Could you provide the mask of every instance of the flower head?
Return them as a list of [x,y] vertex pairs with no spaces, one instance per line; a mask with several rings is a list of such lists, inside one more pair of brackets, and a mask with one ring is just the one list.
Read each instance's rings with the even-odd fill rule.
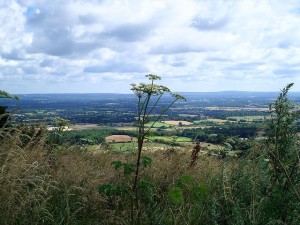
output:
[[186,98],[179,94],[175,93],[171,93],[172,96],[178,100],[181,100],[186,101]]
[[149,74],[144,77],[147,77],[150,79],[148,80],[161,80],[161,77],[157,75],[151,74]]

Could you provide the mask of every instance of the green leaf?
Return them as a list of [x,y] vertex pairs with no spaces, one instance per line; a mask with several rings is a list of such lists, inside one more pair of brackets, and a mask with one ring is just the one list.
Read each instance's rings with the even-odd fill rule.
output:
[[152,161],[153,160],[149,157],[145,156],[143,157],[142,158],[142,164],[146,169],[146,167],[151,165]]
[[181,188],[177,187],[173,187],[173,188],[169,190],[168,195],[172,203],[180,205],[184,204],[184,198]]
[[114,166],[115,170],[116,170],[122,166],[124,164],[120,161],[114,161],[110,164]]
[[204,200],[208,197],[209,191],[209,187],[205,184],[202,183],[197,186],[192,188],[190,192],[192,200],[193,201],[197,203],[200,202]]
[[[149,131],[145,133],[145,136],[149,137],[153,137],[156,135],[152,132]],[[150,124],[151,127],[153,125],[154,127],[155,122],[154,124]]]
[[124,170],[124,175],[128,175],[132,174],[135,170],[134,171],[135,165],[131,163],[125,163],[123,164]]
[[129,193],[128,192],[129,186],[127,184],[123,183],[122,183],[116,187],[117,193],[122,195],[123,194]]
[[153,183],[149,182],[150,181],[141,180],[139,183],[139,187],[142,189],[153,189],[154,187]]
[[115,185],[111,184],[102,184],[104,185],[100,185],[98,188],[98,191],[99,193],[107,196],[111,196],[115,194],[116,194],[117,189]]
[[183,189],[186,188],[194,182],[194,178],[191,176],[181,176],[177,182],[177,186]]

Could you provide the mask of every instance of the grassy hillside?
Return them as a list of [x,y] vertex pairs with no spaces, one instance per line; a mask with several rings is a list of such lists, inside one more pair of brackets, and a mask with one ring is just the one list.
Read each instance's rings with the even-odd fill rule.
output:
[[[229,122],[221,120],[211,119],[207,123],[223,125],[195,129],[197,136],[192,130],[184,129],[172,130],[181,135],[156,135],[149,133],[145,124],[148,116],[146,112],[138,114],[138,126],[137,145],[117,143],[118,139],[111,139],[111,144],[102,144],[105,137],[124,138],[125,131],[104,128],[77,132],[64,130],[68,120],[58,118],[59,125],[51,131],[44,125],[23,125],[13,126],[6,121],[0,129],[0,224],[8,225],[19,224],[173,224],[208,224],[221,225],[234,224],[238,225],[247,224],[283,224],[296,225],[300,224],[300,145],[297,124],[300,112],[287,97],[287,92],[293,84],[289,84],[282,91],[275,102],[270,105],[270,116],[265,127],[257,132],[258,137],[249,143],[246,137],[242,139],[237,135],[250,128],[256,132],[257,127],[242,123]],[[140,101],[140,109],[146,109],[154,87],[132,85],[141,99],[140,90],[147,90],[146,106]],[[197,147],[193,151],[192,138],[208,140],[217,145],[202,142],[202,147],[197,157]],[[240,152],[242,148],[244,154],[240,157],[230,157],[228,152]],[[134,141],[133,135],[137,133],[126,131],[126,141]],[[157,86],[159,94],[169,89],[163,86]],[[230,133],[232,137],[226,137],[216,132]],[[157,123],[157,130],[162,127],[162,123]],[[179,95],[173,95],[178,99],[183,98]],[[156,79],[157,75],[147,75]],[[192,150],[195,154],[190,158]]]
[[[120,162],[129,163],[134,161],[135,155],[112,152],[105,148],[96,152],[87,151],[86,147],[62,145],[58,148],[50,143],[46,144],[47,132],[45,128],[36,128],[32,134],[25,129],[5,128],[0,129],[1,138],[0,149],[1,160],[0,165],[0,224],[130,224],[130,211],[131,203],[130,184],[132,180],[132,174],[126,174],[122,167],[116,169],[112,162]],[[281,214],[275,207],[280,206],[280,202],[275,204],[272,196],[266,195],[265,191],[273,187],[266,169],[264,159],[256,153],[261,151],[263,145],[257,142],[249,156],[243,159],[222,159],[203,155],[198,158],[196,165],[190,167],[190,148],[166,148],[162,151],[149,151],[143,153],[152,160],[149,166],[143,167],[140,179],[141,224],[278,224]],[[293,205],[287,205],[293,210],[288,212],[287,224],[299,224],[300,220],[299,202],[295,198]]]

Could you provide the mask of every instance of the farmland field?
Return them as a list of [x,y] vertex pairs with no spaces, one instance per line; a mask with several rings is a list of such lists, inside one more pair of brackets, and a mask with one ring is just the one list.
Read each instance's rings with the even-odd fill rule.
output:
[[[161,122],[156,122],[153,127],[154,128],[170,127],[174,126],[172,125]],[[147,122],[149,123],[145,124],[145,127],[151,127],[154,122]]]
[[180,121],[174,120],[169,120],[167,121],[161,121],[164,123],[170,125],[179,125],[181,123],[183,125],[191,125],[192,123],[191,122],[179,120]]
[[137,138],[126,135],[111,135],[107,137],[106,138],[106,142],[110,143],[113,142],[119,143],[122,142],[122,143],[125,142],[129,142],[136,141],[136,139]]
[[184,137],[180,137],[172,136],[171,137],[167,136],[152,136],[148,138],[150,139],[149,140],[155,141],[156,140],[160,140],[170,142],[174,141],[175,142],[191,142],[191,138]]
[[86,130],[99,128],[99,125],[97,124],[75,124],[74,127],[75,129],[80,130]]
[[127,126],[129,127],[118,127],[115,129],[122,131],[137,131],[137,127]]
[[[137,142],[129,142],[125,143],[109,143],[108,148],[116,152],[129,152],[136,151],[137,147]],[[150,142],[145,142],[143,147],[144,151],[150,152],[155,151],[161,151],[169,149],[172,146],[170,146],[166,144]],[[87,147],[88,151],[95,152],[99,151],[103,152],[103,147],[100,145],[91,145]],[[173,147],[171,148],[183,148],[181,147]]]
[[198,117],[198,115],[190,114],[178,114],[178,116],[183,117]]
[[222,124],[228,121],[228,120],[219,119],[209,118],[209,119],[194,121],[192,122],[195,124],[199,124],[207,122],[212,122],[218,124]]

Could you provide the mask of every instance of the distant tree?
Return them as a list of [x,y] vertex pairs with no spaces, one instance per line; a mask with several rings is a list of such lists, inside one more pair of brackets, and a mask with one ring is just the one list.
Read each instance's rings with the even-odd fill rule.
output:
[[[4,127],[6,125],[10,118],[10,114],[6,111],[7,109],[7,107],[2,105],[0,105],[0,128]],[[19,97],[17,96],[11,95],[7,92],[2,90],[0,90],[0,99],[3,98],[19,100]]]
[[58,117],[57,117],[53,119],[54,124],[54,128],[52,131],[52,132],[49,137],[50,137],[50,142],[55,145],[61,145],[63,142],[63,138],[65,131],[67,131],[71,126],[70,122],[68,120]]

